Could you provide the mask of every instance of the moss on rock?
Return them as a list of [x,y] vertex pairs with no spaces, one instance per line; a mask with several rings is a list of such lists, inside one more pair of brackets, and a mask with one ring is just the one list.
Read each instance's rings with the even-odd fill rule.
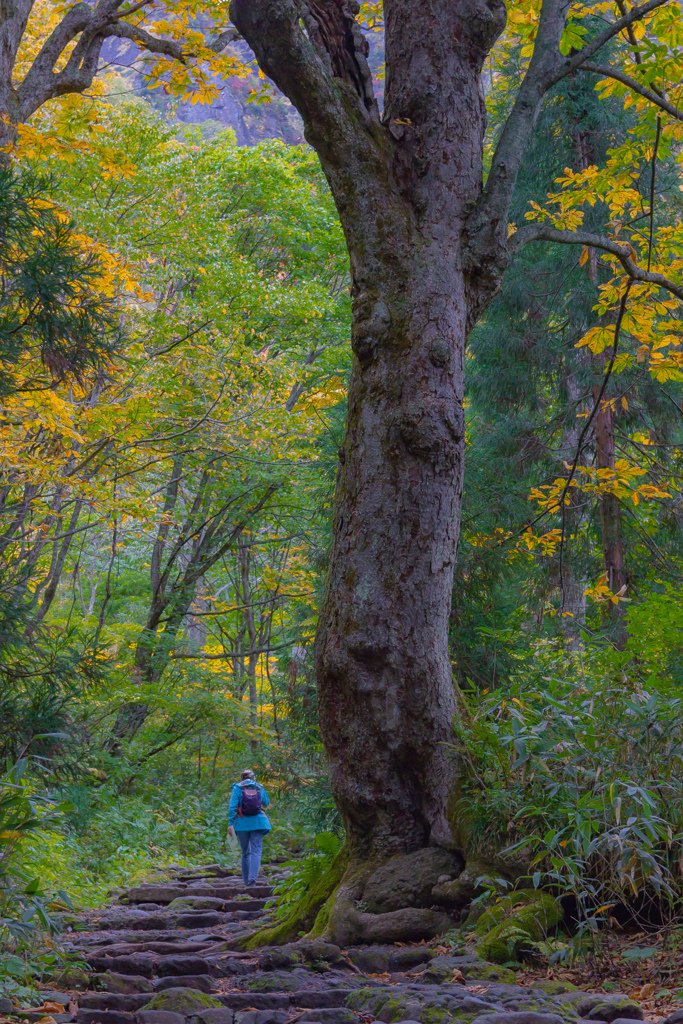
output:
[[551,996],[568,993],[574,991],[579,991],[578,987],[567,981],[563,981],[551,979],[543,979],[539,981],[535,981],[533,987],[542,991]]
[[169,988],[157,993],[145,1006],[145,1010],[162,1010],[180,1014],[187,1016],[195,1011],[211,1008],[223,1008],[223,1004],[218,1000],[198,990],[182,987]]
[[539,955],[540,951],[537,944],[561,921],[563,914],[561,906],[550,894],[534,890],[521,890],[512,893],[484,912],[478,920],[475,931],[481,938],[476,951],[484,959],[499,964],[512,960],[525,960]]
[[477,962],[471,965],[463,965],[459,968],[467,981],[490,981],[502,984],[508,984],[513,985],[517,984],[517,978],[512,970],[490,963]]
[[494,928],[504,923],[509,923],[524,931],[533,939],[537,941],[542,940],[549,931],[561,921],[563,914],[561,907],[550,894],[536,890],[519,890],[505,897],[482,914],[477,923],[476,933],[481,936],[485,935]]
[[[307,932],[316,925],[319,912],[326,903],[330,903],[330,909],[334,904],[334,894],[342,879],[348,862],[348,851],[343,846],[332,863],[321,877],[295,905],[285,919],[273,927],[261,929],[247,937],[239,946],[243,949],[248,950],[270,945],[282,945],[299,938],[302,932]],[[315,931],[315,935],[322,934],[324,927]]]

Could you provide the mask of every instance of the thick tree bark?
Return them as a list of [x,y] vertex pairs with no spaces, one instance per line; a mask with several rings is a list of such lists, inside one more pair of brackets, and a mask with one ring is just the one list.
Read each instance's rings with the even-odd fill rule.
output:
[[[332,563],[318,630],[316,656],[321,732],[329,759],[333,792],[346,826],[351,850],[359,857],[375,860],[430,844],[457,845],[446,814],[460,775],[453,728],[456,706],[448,645],[448,626],[462,491],[464,443],[463,370],[472,277],[463,270],[462,235],[465,221],[481,191],[485,113],[480,81],[482,63],[505,22],[503,3],[385,3],[387,63],[384,127],[358,82],[364,81],[362,50],[350,54],[360,69],[355,81],[348,80],[341,58],[325,94],[313,98],[305,80],[313,73],[321,80],[317,53],[298,28],[295,3],[234,0],[232,18],[257,53],[261,65],[291,97],[304,116],[307,140],[316,147],[336,201],[349,248],[353,285],[352,365],[347,432],[340,454]],[[334,119],[342,145],[329,136],[329,116]],[[310,39],[316,38],[311,7],[306,25]]]
[[[493,298],[513,252],[508,239],[508,214],[519,168],[546,90],[596,53],[614,34],[668,0],[649,0],[600,32],[578,56],[561,57],[559,46],[569,6],[568,0],[543,0],[532,58],[493,158],[485,189],[482,162],[485,115],[480,81],[483,62],[506,23],[504,0],[384,0],[386,61],[385,109],[381,120],[369,86],[365,44],[354,19],[356,0],[231,0],[231,18],[256,55],[260,67],[292,101],[303,118],[307,141],[316,149],[336,203],[350,255],[353,302],[351,378],[347,430],[340,454],[331,567],[316,638],[316,665],[321,731],[330,766],[332,789],[347,830],[346,869],[337,889],[322,911],[328,935],[351,941],[347,925],[360,917],[354,907],[374,863],[430,844],[457,847],[461,840],[455,813],[461,770],[452,727],[458,708],[447,647],[449,609],[459,527],[464,454],[463,365],[468,331]],[[537,225],[519,230],[513,247],[541,237]],[[582,234],[542,228],[578,245]],[[626,271],[645,279],[631,259]],[[606,244],[592,236],[585,244]]]

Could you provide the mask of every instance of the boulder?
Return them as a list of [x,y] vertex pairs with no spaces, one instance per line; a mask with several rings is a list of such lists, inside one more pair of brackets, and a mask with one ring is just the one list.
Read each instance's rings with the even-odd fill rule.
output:
[[475,929],[477,935],[482,937],[477,947],[478,954],[485,960],[498,964],[513,960],[532,959],[539,955],[537,942],[543,939],[549,930],[557,926],[563,915],[562,907],[550,894],[535,890],[518,890],[500,900],[480,916]]
[[666,1018],[663,1024],[683,1024],[683,1008],[675,1011]]
[[510,923],[524,931],[534,940],[540,940],[561,921],[563,914],[562,908],[550,894],[537,890],[519,890],[503,898],[483,913],[476,924],[476,935],[484,936],[494,928],[504,923]]
[[4,996],[0,996],[0,1013],[5,1014],[11,1013],[13,1009],[13,1003],[11,999]]
[[366,948],[351,947],[348,951],[348,959],[364,973],[405,972],[427,963],[435,956],[432,950],[422,947],[397,948],[393,946],[374,946]]
[[480,981],[484,981],[495,982],[500,984],[515,985],[517,980],[513,971],[508,968],[506,968],[479,960],[472,962],[466,962],[459,965],[459,969],[468,983]]
[[457,854],[437,847],[428,847],[410,854],[396,856],[380,867],[369,877],[363,892],[363,901],[371,914],[381,914],[413,907],[427,908],[433,905],[432,889],[444,875],[455,879],[464,868],[463,859]]
[[79,1009],[76,1016],[77,1024],[134,1024],[134,1014],[120,1011],[112,1011],[93,1009]]
[[207,994],[191,988],[173,987],[156,993],[147,1005],[146,1010],[167,1010],[174,1013],[179,1013],[185,1016],[203,1010],[211,1008],[220,1009],[223,1004],[218,1000]]
[[173,900],[186,894],[186,886],[177,884],[159,885],[148,884],[138,886],[130,889],[127,894],[128,900],[133,903],[146,903],[167,904],[173,901]]
[[78,1005],[80,1009],[114,1010],[116,1011],[133,1012],[147,1005],[153,997],[150,993],[130,993],[126,994],[105,992],[88,992],[79,997]]
[[108,973],[112,972],[127,975],[141,976],[151,978],[157,958],[152,952],[136,952],[126,956],[88,955],[89,964],[98,971]]
[[591,1021],[602,1021],[609,1024],[620,1018],[626,1018],[632,1020],[644,1020],[644,1013],[642,1008],[629,997],[623,994],[615,994],[607,996],[599,995],[595,1000],[593,996],[585,997],[576,1004],[577,1013]]
[[73,966],[69,966],[49,978],[51,983],[64,989],[73,990],[85,990],[89,987],[90,981],[90,975],[85,970]]
[[226,919],[224,914],[216,911],[193,911],[180,914],[176,919],[177,925],[182,928],[209,928],[221,923]]
[[153,991],[152,983],[146,978],[140,976],[119,974],[112,972],[106,972],[93,975],[91,983],[93,989],[114,993],[144,993]]
[[288,1010],[290,1003],[290,995],[281,993],[228,992],[222,995],[221,999],[222,1005],[233,1008],[236,1012],[249,1009],[268,1010]]
[[347,989],[335,989],[334,991],[316,990],[311,989],[298,991],[291,1001],[301,1008],[308,1009],[338,1007],[346,1005],[347,998],[351,994],[351,990]]
[[553,996],[575,992],[581,993],[577,986],[567,981],[550,979],[542,979],[534,982],[534,988],[540,990],[547,995]]
[[285,1011],[279,1010],[252,1010],[248,1011],[241,1011],[235,1015],[235,1024],[284,1024],[286,1017]]
[[290,945],[295,952],[300,952],[306,962],[314,963],[324,961],[331,963],[335,963],[339,960],[341,953],[340,947],[334,944],[320,940],[303,940]]
[[338,1007],[336,1008],[321,1008],[305,1010],[299,1017],[299,1021],[310,1022],[316,1021],[322,1024],[356,1024],[357,1019],[355,1014],[350,1010],[344,1007]]

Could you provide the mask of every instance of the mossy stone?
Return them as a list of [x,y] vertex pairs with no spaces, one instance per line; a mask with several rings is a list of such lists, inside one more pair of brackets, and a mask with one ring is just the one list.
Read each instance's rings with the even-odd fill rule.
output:
[[168,906],[168,911],[173,911],[184,912],[190,910],[221,910],[224,905],[224,900],[215,897],[196,895],[198,896],[185,896],[175,898]]
[[157,993],[145,1006],[145,1010],[162,1010],[181,1014],[186,1016],[196,1011],[211,1008],[222,1008],[223,1004],[218,1000],[198,990],[182,987],[169,988]]
[[464,964],[459,968],[468,982],[473,981],[487,981],[496,982],[501,984],[517,985],[517,979],[514,973],[511,969],[502,967],[492,963],[486,963],[478,961],[472,964]]
[[50,982],[60,989],[73,990],[88,990],[90,982],[90,977],[89,973],[82,969],[74,966],[69,966],[49,978]]
[[482,914],[477,923],[475,931],[479,936],[485,936],[493,929],[505,923],[524,931],[531,939],[539,941],[562,920],[563,913],[562,908],[550,894],[536,890],[519,890],[505,897]]
[[509,922],[505,922],[490,930],[478,943],[477,952],[483,958],[495,964],[501,964],[511,961],[521,962],[539,957],[540,949],[526,931]]
[[534,983],[534,988],[538,989],[551,996],[568,993],[574,991],[579,991],[578,987],[567,981],[563,981],[550,979],[543,979]]
[[247,978],[245,984],[249,991],[266,993],[267,992],[296,991],[302,987],[301,982],[295,975],[279,972],[272,972],[255,977]]

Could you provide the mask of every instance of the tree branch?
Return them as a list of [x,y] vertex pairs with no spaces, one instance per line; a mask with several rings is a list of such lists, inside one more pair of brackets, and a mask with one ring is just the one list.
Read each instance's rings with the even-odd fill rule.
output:
[[610,25],[576,55],[566,60],[560,60],[559,47],[569,7],[569,0],[543,0],[532,58],[497,146],[486,185],[465,227],[470,266],[482,278],[491,277],[489,287],[494,290],[510,257],[506,234],[510,206],[520,166],[525,153],[544,97],[552,86],[579,68],[614,36],[670,0],[651,0],[634,8],[617,21]]
[[670,0],[647,0],[649,1],[634,8],[620,19],[612,24],[561,66],[554,75],[550,77],[546,84],[547,89],[581,67],[584,62],[589,59],[604,45],[616,35],[656,9],[670,2]]
[[683,301],[683,285],[672,281],[661,274],[650,272],[640,267],[634,261],[632,248],[627,245],[621,245],[608,238],[587,232],[556,229],[545,225],[531,225],[521,228],[513,237],[512,247],[515,251],[532,241],[543,241],[564,244],[588,246],[606,251],[616,256],[631,279],[656,285],[670,292]]
[[683,112],[665,99],[639,83],[637,80],[609,65],[598,65],[591,62],[583,62],[578,70],[587,72],[615,79],[680,121],[683,121]]

